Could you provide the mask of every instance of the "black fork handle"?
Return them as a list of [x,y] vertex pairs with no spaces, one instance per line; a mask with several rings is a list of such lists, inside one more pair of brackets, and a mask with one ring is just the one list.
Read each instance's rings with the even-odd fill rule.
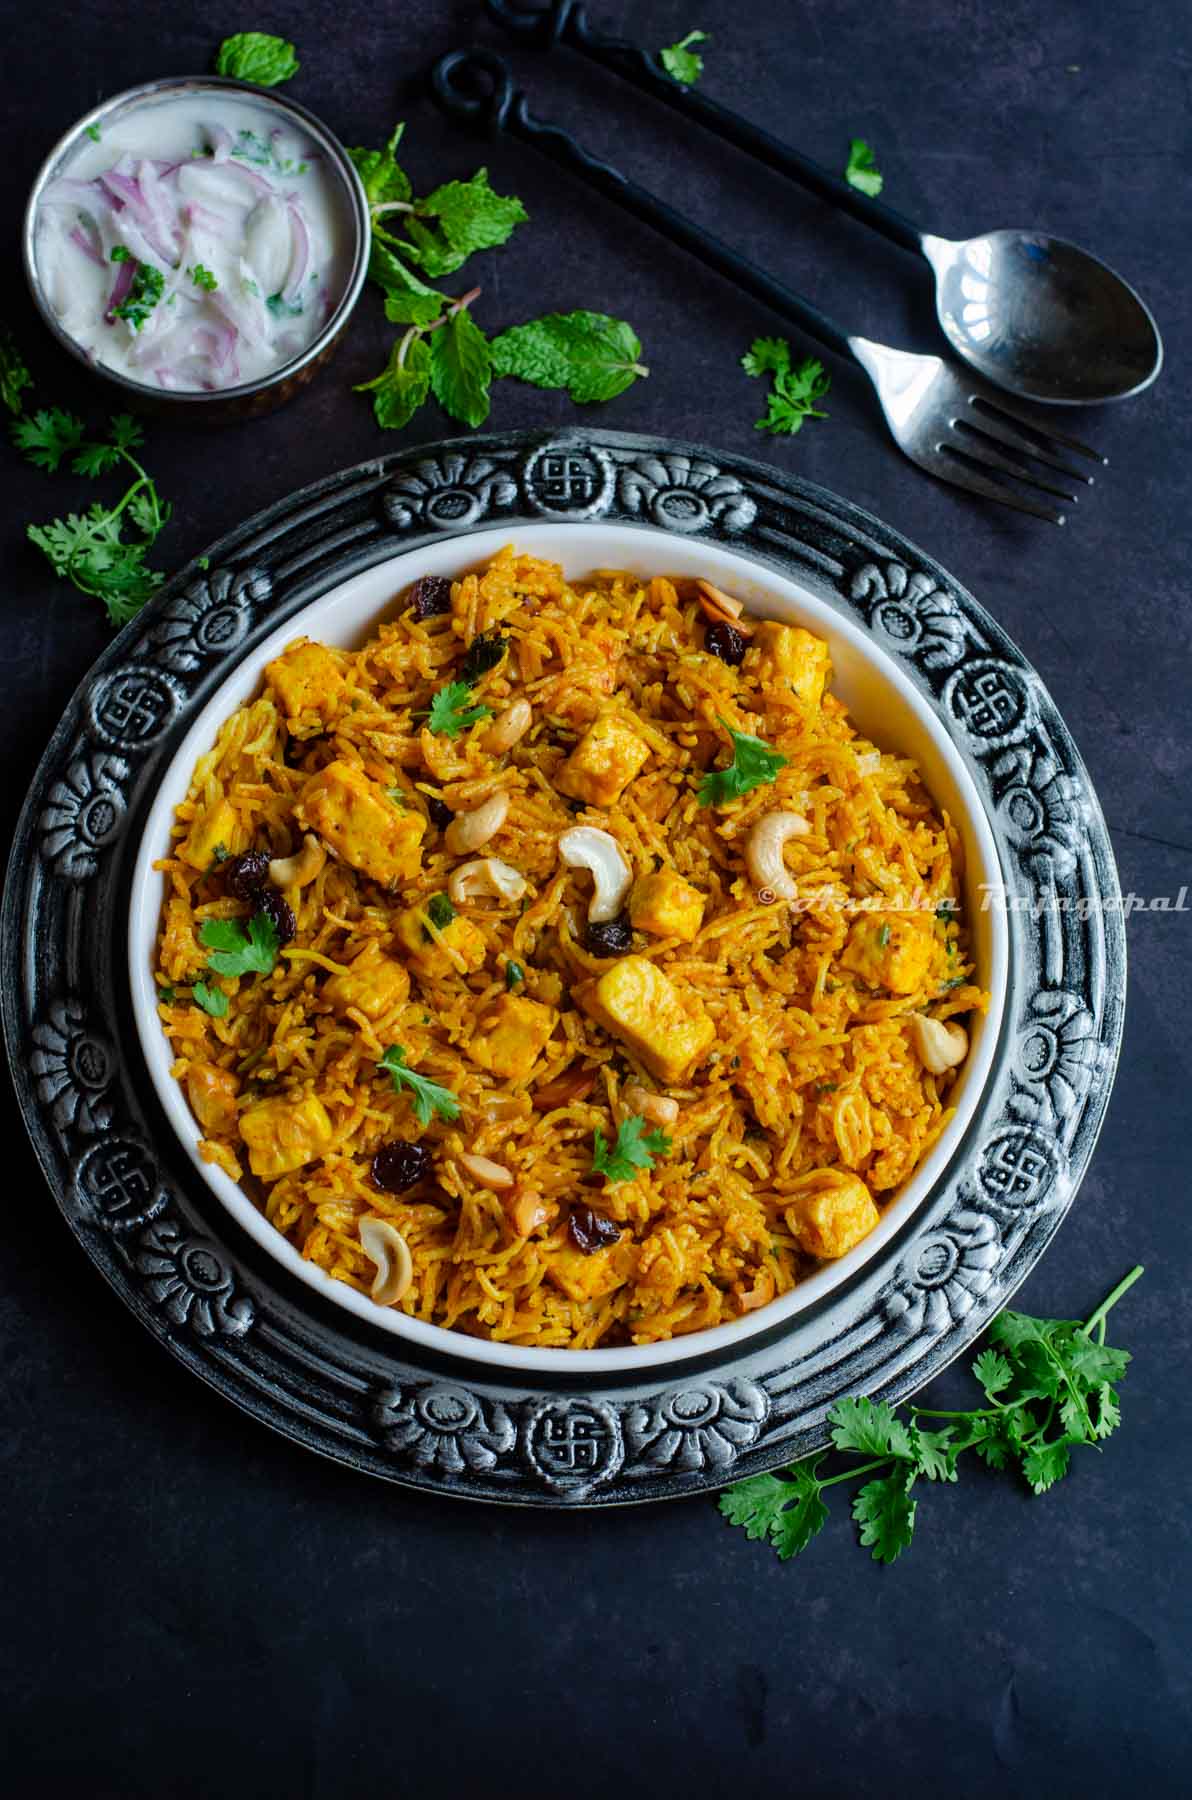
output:
[[601,33],[590,24],[585,7],[576,0],[553,0],[545,7],[520,0],[485,0],[486,10],[497,24],[524,43],[547,49],[565,43],[757,159],[882,234],[902,248],[921,254],[923,233],[912,221],[879,200],[867,197],[828,170],[759,127],[693,88],[673,80],[660,66],[653,55],[628,40]]
[[530,115],[524,95],[515,88],[507,63],[495,51],[481,49],[448,53],[432,69],[431,84],[435,100],[449,116],[489,135],[502,130],[533,145],[540,153],[565,168],[783,316],[839,355],[854,355],[847,334],[811,303],[611,166],[591,155],[566,131]]

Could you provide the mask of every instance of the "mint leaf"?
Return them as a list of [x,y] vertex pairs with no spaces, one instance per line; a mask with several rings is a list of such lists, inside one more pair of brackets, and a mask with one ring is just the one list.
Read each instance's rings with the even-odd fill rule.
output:
[[649,371],[641,362],[642,345],[627,323],[606,315],[582,310],[566,314],[550,314],[504,331],[491,342],[494,375],[514,377],[544,388],[566,388],[572,400],[581,405],[611,400]]
[[372,392],[374,413],[379,425],[386,429],[401,429],[408,423],[426,399],[430,384],[431,352],[424,339],[408,334],[395,345],[385,370],[372,381],[357,385],[356,391]]
[[676,81],[684,85],[692,85],[697,82],[703,71],[703,58],[690,48],[693,44],[710,42],[709,34],[697,29],[691,31],[679,41],[658,53],[664,70]]
[[430,385],[439,403],[450,415],[473,427],[479,426],[488,416],[491,361],[487,339],[466,310],[462,309],[451,314],[433,336],[431,351]]
[[850,143],[850,150],[845,172],[845,180],[857,190],[871,197],[875,197],[881,193],[883,186],[883,178],[877,166],[873,150],[863,139],[853,138]]
[[416,202],[415,211],[402,217],[410,243],[403,247],[408,255],[434,279],[456,272],[472,254],[501,245],[528,216],[520,201],[514,196],[502,196],[491,190],[486,169],[482,167],[468,181],[453,181],[436,188],[426,199]]
[[221,43],[216,57],[216,74],[265,86],[280,85],[293,77],[300,67],[294,46],[279,37],[257,32],[234,34]]
[[412,189],[408,178],[396,159],[396,152],[404,133],[404,123],[398,123],[384,148],[380,150],[369,150],[359,147],[349,149],[348,154],[360,176],[371,210],[389,205],[408,203],[412,200]]

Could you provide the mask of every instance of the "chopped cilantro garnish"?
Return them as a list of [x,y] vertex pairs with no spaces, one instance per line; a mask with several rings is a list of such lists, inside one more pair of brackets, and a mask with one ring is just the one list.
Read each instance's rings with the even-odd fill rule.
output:
[[645,1131],[646,1121],[641,1116],[632,1116],[621,1122],[614,1144],[610,1147],[599,1127],[595,1128],[592,1167],[594,1172],[602,1173],[610,1184],[632,1179],[636,1170],[653,1168],[655,1157],[667,1155],[671,1148],[671,1141],[660,1131]]
[[787,763],[787,757],[769,748],[760,738],[728,728],[734,751],[732,762],[723,770],[709,770],[702,778],[698,792],[699,803],[703,805],[722,805],[751,791],[759,785],[773,783],[778,773]]
[[455,1120],[460,1114],[460,1103],[451,1091],[406,1066],[406,1052],[403,1046],[393,1045],[386,1050],[377,1066],[390,1075],[395,1091],[407,1090],[411,1095],[415,1119],[423,1126],[428,1125],[435,1114],[447,1120]]

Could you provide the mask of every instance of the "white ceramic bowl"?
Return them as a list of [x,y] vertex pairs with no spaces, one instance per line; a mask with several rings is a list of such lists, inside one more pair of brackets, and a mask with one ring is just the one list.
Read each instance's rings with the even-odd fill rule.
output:
[[[730,1349],[791,1319],[854,1276],[911,1218],[955,1154],[989,1073],[998,1039],[1007,983],[1008,935],[1004,910],[980,907],[981,887],[1002,882],[994,839],[961,754],[908,678],[859,626],[807,588],[741,554],[655,529],[614,524],[521,525],[448,539],[414,549],[343,583],[287,620],[240,662],[199,713],[166,770],[146,824],[134,874],[129,932],[130,972],[135,1019],[150,1075],[168,1119],[206,1183],[237,1222],[293,1276],[380,1331],[508,1372],[641,1372]],[[525,552],[559,561],[572,578],[599,568],[626,568],[645,574],[702,575],[743,599],[751,612],[804,625],[830,642],[836,691],[862,732],[883,748],[915,758],[937,803],[946,808],[962,834],[965,850],[965,902],[979,980],[993,994],[989,1011],[973,1029],[971,1049],[954,1092],[955,1115],[911,1181],[885,1209],[880,1224],[852,1253],[817,1270],[790,1294],[749,1316],[703,1332],[653,1345],[574,1351],[485,1342],[384,1309],[303,1259],[229,1177],[197,1156],[198,1128],[180,1086],[170,1075],[172,1052],[159,1022],[151,969],[165,883],[151,865],[168,852],[174,810],[186,795],[195,761],[210,746],[223,719],[255,695],[265,664],[299,634],[351,649],[363,642],[409,582],[422,574],[456,575],[484,561],[511,538]]]

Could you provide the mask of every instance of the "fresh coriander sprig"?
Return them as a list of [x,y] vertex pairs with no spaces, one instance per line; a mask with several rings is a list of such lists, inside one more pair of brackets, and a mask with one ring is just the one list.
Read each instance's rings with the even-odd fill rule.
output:
[[883,186],[883,177],[877,166],[873,150],[864,139],[854,138],[850,142],[850,150],[845,172],[845,180],[857,190],[870,197],[875,197],[881,193]]
[[696,28],[674,44],[661,50],[659,57],[665,71],[676,81],[684,85],[694,85],[703,73],[703,57],[690,47],[696,44],[710,42],[709,34]]
[[392,1045],[385,1051],[377,1066],[390,1075],[395,1091],[408,1090],[411,1095],[414,1114],[418,1123],[425,1127],[435,1114],[449,1121],[457,1118],[460,1113],[460,1103],[452,1092],[407,1066],[404,1046]]
[[644,1117],[632,1116],[622,1120],[611,1148],[599,1127],[594,1130],[592,1170],[604,1175],[607,1182],[613,1184],[631,1180],[637,1171],[653,1169],[655,1158],[669,1154],[672,1142],[660,1131],[647,1131]]
[[772,385],[767,396],[767,413],[755,423],[755,429],[769,432],[774,435],[796,435],[806,419],[828,417],[814,405],[830,389],[831,379],[818,359],[808,357],[794,366],[790,344],[780,338],[758,338],[741,361],[745,373],[752,377],[770,376]]
[[[146,555],[171,516],[171,507],[162,500],[152,479],[132,452],[144,442],[140,424],[129,415],[113,416],[107,438],[88,440],[82,419],[55,407],[17,418],[12,427],[13,440],[31,462],[52,474],[67,457],[75,474],[95,479],[126,463],[136,477],[117,503],[109,508],[97,501],[82,515],[71,513],[44,526],[27,526],[27,537],[44,553],[57,573],[82,592],[101,599],[114,626],[126,624],[154,594],[165,578],[146,564]],[[122,536],[125,523],[129,521],[140,535],[140,542],[129,542]]]
[[[732,1484],[719,1498],[720,1512],[752,1539],[769,1542],[783,1561],[803,1551],[824,1526],[829,1514],[823,1497],[832,1487],[872,1476],[855,1494],[851,1511],[862,1543],[878,1562],[892,1562],[912,1543],[918,1507],[913,1495],[916,1481],[956,1482],[960,1454],[971,1448],[993,1469],[1017,1466],[1035,1494],[1043,1494],[1067,1473],[1073,1446],[1098,1445],[1114,1431],[1122,1418],[1116,1384],[1124,1375],[1131,1356],[1105,1344],[1105,1319],[1144,1272],[1138,1265],[1127,1274],[1086,1321],[1049,1320],[1005,1310],[988,1331],[991,1345],[971,1365],[988,1405],[963,1412],[911,1406],[905,1420],[888,1404],[859,1397],[838,1401],[828,1414],[834,1450],[864,1459],[832,1475],[820,1476],[828,1450],[774,1473],[761,1474]],[[946,1421],[938,1430],[925,1427],[924,1420]]]
[[208,966],[217,974],[233,977],[254,973],[269,975],[276,965],[280,946],[279,934],[273,922],[265,912],[258,912],[251,917],[246,928],[240,919],[205,920],[199,931],[200,940],[209,951]]
[[733,747],[733,759],[725,769],[707,771],[701,779],[697,797],[700,805],[722,805],[733,799],[741,797],[761,785],[773,783],[788,759],[780,753],[771,749],[759,737],[739,732],[729,727],[729,734]]
[[21,395],[23,390],[32,385],[32,378],[12,335],[6,328],[0,331],[0,399],[10,412],[19,417],[23,409]]
[[457,681],[446,685],[433,695],[428,717],[428,727],[434,733],[444,735],[453,740],[469,727],[492,717],[491,709],[485,705],[469,705],[471,689],[467,682]]

